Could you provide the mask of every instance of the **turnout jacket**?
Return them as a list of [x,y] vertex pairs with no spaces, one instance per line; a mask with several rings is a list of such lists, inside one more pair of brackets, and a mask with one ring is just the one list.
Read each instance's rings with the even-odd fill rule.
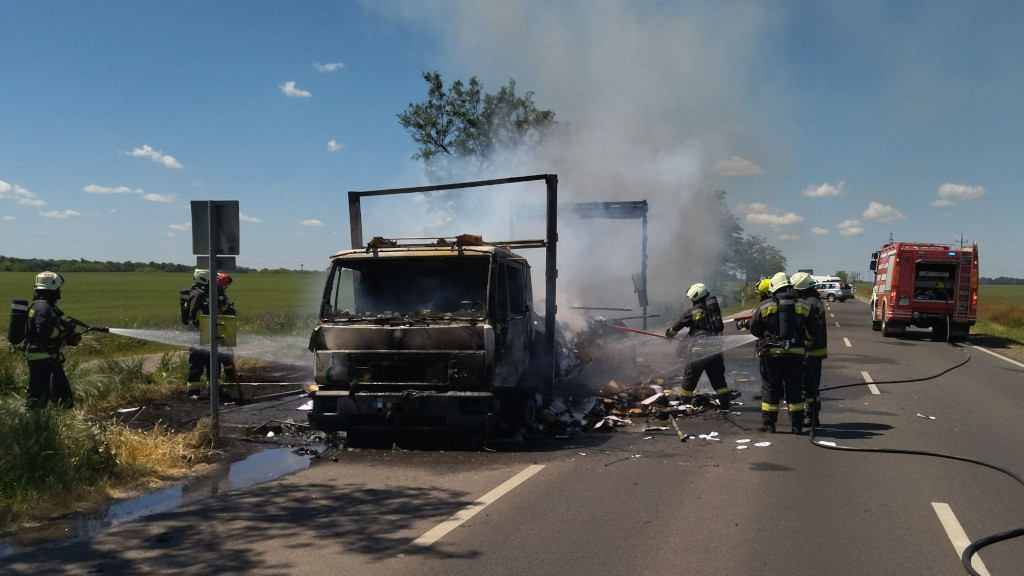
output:
[[26,356],[27,360],[58,359],[62,358],[62,351],[65,344],[73,344],[74,326],[67,323],[64,319],[64,314],[56,304],[43,299],[36,299],[31,304],[28,311],[29,318],[26,330]]
[[816,358],[823,359],[827,358],[827,323],[825,319],[825,313],[824,306],[820,298],[820,293],[812,287],[800,292],[805,295],[803,299],[809,307],[810,315],[818,318],[819,329],[816,335],[811,339],[806,342],[806,354],[808,358]]
[[756,346],[759,356],[769,356],[792,355],[804,356],[806,352],[805,343],[814,339],[819,332],[821,320],[819,316],[812,315],[808,303],[804,300],[796,298],[794,308],[794,328],[795,341],[785,342],[781,333],[782,324],[778,293],[761,302],[753,311],[750,323],[750,333],[758,338]]

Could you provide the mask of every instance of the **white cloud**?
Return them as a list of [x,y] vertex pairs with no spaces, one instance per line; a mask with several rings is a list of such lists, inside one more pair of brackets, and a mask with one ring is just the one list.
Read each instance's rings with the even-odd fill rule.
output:
[[956,201],[964,201],[971,200],[982,197],[986,195],[986,190],[980,186],[970,186],[948,183],[944,183],[938,188],[937,193],[938,198],[932,201],[930,205],[934,207],[940,207],[953,205]]
[[869,220],[873,220],[885,223],[906,219],[906,217],[898,211],[890,206],[879,203],[875,201],[871,201],[868,208],[863,212],[863,217]]
[[802,237],[798,234],[783,234],[778,236],[779,241],[795,242],[799,241]]
[[845,181],[841,181],[835,185],[827,183],[817,186],[811,185],[804,189],[803,194],[806,197],[825,197],[838,196],[844,194]]
[[88,185],[83,190],[84,192],[92,194],[141,194],[144,192],[140,189],[134,189],[125,186],[113,187],[106,187],[95,185]]
[[827,229],[819,227],[812,227],[811,232],[816,235],[827,235],[831,232]]
[[310,227],[314,227],[323,226],[323,224],[320,220],[314,219],[304,220],[300,221],[300,225]]
[[69,210],[57,211],[39,211],[40,216],[47,218],[58,219],[64,219],[75,216],[79,216],[82,214],[74,210],[67,209]]
[[144,145],[140,148],[135,148],[128,154],[134,157],[147,157],[157,163],[162,164],[168,168],[175,169],[179,169],[183,166],[172,156],[163,154],[162,152],[156,151],[148,145]]
[[4,181],[0,181],[0,199],[13,199],[18,205],[27,206],[45,206],[46,202],[41,199],[34,193],[16,184],[12,185]]
[[756,224],[777,228],[802,222],[804,218],[792,212],[781,214],[774,213],[770,207],[761,203],[752,203],[739,206],[738,210],[745,212],[747,221]]
[[315,65],[316,70],[323,72],[333,72],[345,68],[345,64],[338,62],[334,62],[330,63],[322,64],[317,62]]
[[190,231],[192,227],[191,222],[187,222],[180,224],[170,224],[169,227],[171,230],[180,231]]
[[739,156],[734,155],[729,158],[720,161],[714,165],[713,170],[727,176],[745,176],[761,174],[764,170],[752,162]]
[[9,215],[5,215],[3,218],[4,221],[11,221],[15,220],[15,217]]
[[146,193],[148,194],[143,194],[143,198],[148,201],[165,203],[169,203],[174,202],[176,198],[176,194],[168,194]]
[[279,85],[282,93],[289,97],[308,98],[312,94],[308,91],[295,88],[295,81],[289,81]]
[[346,148],[346,145],[340,144],[335,140],[331,139],[333,140],[328,141],[327,146],[327,151],[334,152],[342,150]]
[[260,223],[263,221],[260,218],[254,217],[240,212],[239,216],[239,220],[243,222]]
[[842,222],[837,226],[838,232],[841,236],[854,236],[862,234],[864,231],[860,221],[855,219],[851,219]]

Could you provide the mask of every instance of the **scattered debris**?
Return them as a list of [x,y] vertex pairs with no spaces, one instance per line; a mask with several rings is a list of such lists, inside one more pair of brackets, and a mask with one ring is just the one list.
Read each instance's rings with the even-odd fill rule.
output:
[[919,413],[918,412],[917,416],[922,418],[934,420],[937,418],[933,416],[929,416]]

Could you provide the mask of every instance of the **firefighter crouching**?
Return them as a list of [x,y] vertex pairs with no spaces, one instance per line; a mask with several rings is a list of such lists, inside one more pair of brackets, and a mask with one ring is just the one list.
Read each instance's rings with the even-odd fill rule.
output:
[[28,309],[24,338],[29,376],[27,395],[27,406],[31,409],[41,409],[50,403],[63,408],[73,408],[74,404],[72,389],[64,370],[64,357],[63,350],[65,346],[75,346],[80,343],[82,335],[75,332],[75,322],[65,316],[56,303],[61,297],[61,288],[64,283],[63,277],[56,273],[47,271],[36,275],[33,300]]
[[[200,325],[199,315],[209,315],[209,270],[197,268],[194,272],[194,282],[187,296],[183,320],[187,320],[189,332],[195,332],[196,343],[189,348],[188,369],[186,391],[189,398],[198,399],[200,395],[202,377],[205,372],[209,377],[210,350],[198,344]],[[230,370],[229,376],[237,380],[233,359],[229,353],[218,352],[218,369],[223,366],[226,372]],[[235,314],[234,306],[228,299],[223,289],[218,294],[218,314]],[[218,288],[225,288],[232,282],[228,274],[218,274]]]
[[806,404],[804,427],[816,428],[820,426],[819,416],[821,407],[820,396],[820,388],[822,372],[822,362],[827,356],[827,324],[825,320],[825,310],[818,291],[814,287],[814,281],[807,273],[799,272],[791,276],[790,280],[799,297],[806,302],[809,308],[810,315],[818,318],[819,326],[818,333],[810,340],[806,341],[806,354],[804,368],[804,399]]
[[680,345],[680,354],[688,358],[684,368],[681,396],[683,401],[688,404],[692,402],[696,388],[702,373],[706,372],[716,395],[719,413],[728,413],[731,403],[730,393],[725,377],[725,367],[721,340],[724,327],[720,308],[716,297],[710,294],[706,285],[702,283],[695,283],[686,292],[693,305],[683,313],[678,321],[666,331],[666,337],[671,339],[684,328],[689,328],[685,341]]
[[819,319],[811,315],[806,303],[798,299],[786,274],[780,271],[770,279],[769,288],[771,298],[764,300],[753,312],[750,324],[750,333],[758,338],[756,347],[762,381],[762,424],[758,429],[763,432],[775,433],[781,397],[785,396],[793,434],[802,434],[804,425],[803,372],[805,341],[813,339],[818,331]]

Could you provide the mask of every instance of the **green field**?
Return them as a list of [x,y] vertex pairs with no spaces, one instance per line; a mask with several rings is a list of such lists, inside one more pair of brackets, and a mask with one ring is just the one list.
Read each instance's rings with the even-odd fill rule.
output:
[[[67,274],[59,305],[65,313],[89,325],[137,329],[177,329],[181,327],[178,309],[179,290],[192,285],[192,275],[163,272],[86,272]],[[231,275],[234,281],[227,291],[228,296],[235,304],[238,311],[239,330],[261,333],[277,331],[308,331],[312,329],[324,280],[323,273],[249,273]],[[17,297],[31,300],[35,273],[3,272],[0,276],[0,295],[7,304]],[[6,336],[10,316],[5,314],[1,322]]]

